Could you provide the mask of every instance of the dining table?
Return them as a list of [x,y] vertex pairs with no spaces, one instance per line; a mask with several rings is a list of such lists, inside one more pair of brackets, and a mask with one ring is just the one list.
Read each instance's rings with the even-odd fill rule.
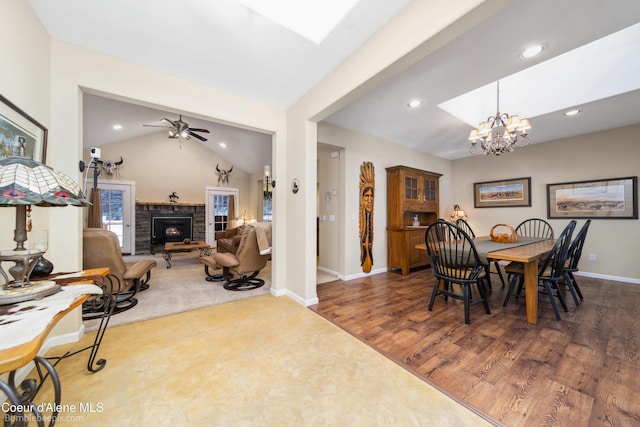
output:
[[[526,307],[526,317],[529,324],[537,324],[538,302],[538,261],[551,251],[555,243],[555,239],[550,239],[520,236],[517,242],[505,243],[492,241],[490,236],[480,236],[473,239],[478,255],[483,262],[496,261],[507,261],[523,263],[524,271],[525,301]],[[415,248],[427,250],[426,244],[417,244]]]

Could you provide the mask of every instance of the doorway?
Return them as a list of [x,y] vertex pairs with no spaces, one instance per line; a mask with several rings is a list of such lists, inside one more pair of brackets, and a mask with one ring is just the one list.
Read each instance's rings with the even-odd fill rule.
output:
[[206,187],[206,205],[205,209],[206,221],[206,242],[212,247],[216,247],[215,232],[226,230],[229,223],[235,220],[238,206],[238,200],[239,192],[237,188]]
[[[117,235],[120,245],[122,254],[135,255],[135,248],[133,235],[135,237],[135,216],[133,215],[135,204],[135,182],[127,181],[116,181],[98,180],[98,187],[101,191],[102,224],[102,228],[112,231]],[[85,210],[85,224],[87,224],[87,214],[88,210]]]
[[344,157],[342,148],[319,142],[317,146],[317,180],[316,187],[317,197],[316,201],[317,209],[316,214],[317,220],[316,241],[317,261],[316,284],[326,282],[330,276],[335,280],[343,270],[343,238],[345,226],[345,206],[343,186],[344,168]]

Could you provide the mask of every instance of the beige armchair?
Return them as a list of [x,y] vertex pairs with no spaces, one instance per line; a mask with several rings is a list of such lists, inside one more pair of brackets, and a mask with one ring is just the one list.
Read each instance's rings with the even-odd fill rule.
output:
[[[236,254],[228,253],[216,253],[211,256],[217,266],[222,268],[225,282],[224,288],[230,290],[238,291],[254,289],[258,288],[264,285],[264,280],[256,277],[259,273],[266,265],[271,256],[270,252],[271,242],[271,223],[267,222],[246,225],[244,228]],[[232,274],[239,276],[232,279]]]
[[[122,256],[118,239],[115,233],[99,228],[84,228],[83,233],[83,269],[88,269],[106,267],[110,268],[110,273],[102,288],[105,294],[113,296],[116,301],[115,313],[129,309],[137,304],[137,299],[133,297],[136,293],[149,287],[148,283],[151,275],[151,270],[158,264],[153,260],[143,260],[135,262],[125,262]],[[102,308],[96,307],[95,313],[102,312]],[[84,315],[85,320],[91,315]],[[87,312],[92,311],[87,308]]]

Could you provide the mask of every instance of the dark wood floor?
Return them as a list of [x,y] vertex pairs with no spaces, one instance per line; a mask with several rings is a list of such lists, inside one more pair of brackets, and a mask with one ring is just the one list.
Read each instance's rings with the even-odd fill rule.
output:
[[471,325],[465,325],[462,302],[437,299],[432,313],[426,309],[434,283],[431,269],[423,269],[404,276],[395,271],[346,282],[338,281],[318,285],[319,304],[309,307],[428,382],[493,420],[498,425],[515,426],[640,426],[640,286],[577,276],[585,300],[578,308],[568,297],[569,313],[561,312],[562,321],[556,321],[546,296],[540,295],[538,324],[530,325],[526,323],[524,298],[512,299],[507,308],[502,308],[504,293],[498,278],[493,275],[493,289],[489,296],[491,312],[488,316],[481,305],[471,306]]

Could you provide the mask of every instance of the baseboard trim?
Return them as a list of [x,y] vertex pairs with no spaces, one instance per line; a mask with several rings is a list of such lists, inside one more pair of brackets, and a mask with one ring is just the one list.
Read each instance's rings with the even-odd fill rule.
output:
[[387,272],[387,267],[382,267],[384,268],[375,269],[368,273],[364,273],[364,272],[348,275],[339,275],[340,280],[348,281],[365,277],[369,276],[383,273]]
[[574,275],[600,279],[628,283],[633,284],[640,285],[640,279],[635,278],[631,278],[619,276],[607,275],[602,274],[579,271],[574,273]]

